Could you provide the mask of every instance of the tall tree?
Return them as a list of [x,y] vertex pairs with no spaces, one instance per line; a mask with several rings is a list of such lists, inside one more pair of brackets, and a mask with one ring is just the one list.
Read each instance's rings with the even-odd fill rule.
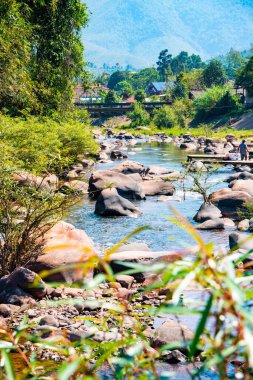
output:
[[252,55],[250,59],[248,62],[245,66],[240,72],[237,77],[235,82],[236,86],[240,86],[244,88],[248,91],[249,95],[253,96],[253,57]]
[[220,86],[225,84],[227,80],[225,70],[221,62],[222,61],[220,61],[216,59],[212,59],[206,67],[203,72],[203,81],[205,85],[209,88],[213,86]]
[[157,71],[158,71],[160,75],[160,79],[163,81],[167,81],[168,76],[171,74],[171,69],[172,55],[168,53],[168,49],[165,49],[160,52],[157,63]]

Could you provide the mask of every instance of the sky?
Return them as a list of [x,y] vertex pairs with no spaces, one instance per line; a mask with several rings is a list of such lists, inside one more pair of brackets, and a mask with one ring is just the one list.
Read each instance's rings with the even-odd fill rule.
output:
[[123,66],[129,64],[137,68],[148,67],[154,65],[161,50],[166,49],[175,56],[182,50],[198,54],[205,60],[225,53],[232,48],[239,50],[247,49],[253,41],[253,0],[85,0],[91,14],[89,25],[83,32],[83,41],[86,48],[86,60],[94,63],[99,66],[105,63],[112,65],[118,63]]

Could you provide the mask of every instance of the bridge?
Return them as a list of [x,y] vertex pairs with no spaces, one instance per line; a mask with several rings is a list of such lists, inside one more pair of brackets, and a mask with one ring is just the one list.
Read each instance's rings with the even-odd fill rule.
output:
[[[117,113],[118,114],[122,114],[127,113],[134,110],[134,105],[135,104],[131,103],[121,102],[123,103],[109,103],[111,104],[103,103],[76,103],[74,104],[75,108],[87,110],[89,113],[94,114],[113,114]],[[147,112],[151,112],[156,109],[160,108],[165,105],[169,106],[173,103],[171,102],[144,102],[142,104],[144,108]]]

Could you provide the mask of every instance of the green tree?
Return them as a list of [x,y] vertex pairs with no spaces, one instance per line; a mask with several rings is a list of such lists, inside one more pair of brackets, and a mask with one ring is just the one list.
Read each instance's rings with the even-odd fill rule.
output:
[[146,96],[145,92],[141,89],[140,89],[136,91],[135,94],[135,100],[140,103],[141,103],[145,102]]
[[234,79],[236,76],[239,70],[240,70],[243,68],[247,61],[245,58],[243,58],[240,52],[235,50],[231,49],[229,53],[226,54],[224,61],[224,65],[226,72],[227,75],[229,79]]
[[129,117],[132,121],[131,125],[134,126],[139,126],[148,125],[150,121],[150,117],[141,104],[137,102],[135,102],[134,105],[134,110],[128,114]]
[[248,62],[245,66],[238,74],[235,82],[236,86],[242,87],[246,89],[250,95],[253,95],[253,57],[252,55]]
[[135,90],[141,89],[145,91],[152,82],[156,82],[160,80],[160,77],[158,71],[154,68],[145,68],[136,73],[132,74],[132,75],[129,79],[129,81],[132,85]]
[[110,90],[107,94],[105,98],[105,103],[108,104],[116,103],[118,100],[116,95],[114,91],[112,90]]
[[119,82],[125,81],[127,77],[127,73],[123,71],[115,71],[109,78],[107,86],[112,90],[114,90],[116,86]]
[[221,62],[222,61],[220,61],[216,59],[212,59],[206,67],[203,72],[203,81],[206,87],[211,88],[209,87],[216,86],[221,86],[225,84],[227,80],[225,70]]
[[171,74],[171,69],[172,55],[168,53],[168,49],[165,49],[160,52],[157,63],[157,71],[159,72],[160,78],[162,81],[166,81],[168,76]]
[[154,124],[160,129],[166,128],[167,129],[171,128],[177,125],[177,119],[174,111],[172,107],[166,106],[165,106],[156,110],[154,114]]
[[182,73],[181,75],[178,76],[171,93],[172,94],[172,98],[175,99],[187,98],[188,96],[188,90],[186,84],[182,81],[183,77]]
[[120,96],[123,96],[123,98],[127,98],[131,96],[133,94],[133,90],[132,86],[129,82],[125,80],[126,81],[119,82],[115,87],[115,91],[117,91]]

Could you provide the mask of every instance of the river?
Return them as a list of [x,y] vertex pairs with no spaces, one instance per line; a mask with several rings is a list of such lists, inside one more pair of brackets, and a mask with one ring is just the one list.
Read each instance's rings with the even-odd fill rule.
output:
[[[94,214],[94,210],[95,206],[94,201],[85,200],[74,208],[68,217],[68,221],[77,227],[85,230],[99,247],[107,248],[118,242],[137,227],[144,226],[149,226],[150,230],[144,231],[133,237],[131,241],[145,242],[152,250],[160,251],[178,249],[194,244],[194,242],[185,231],[183,231],[176,225],[167,219],[172,215],[169,206],[173,207],[195,226],[196,224],[192,218],[198,210],[203,201],[199,194],[188,191],[186,191],[184,201],[184,192],[183,185],[181,181],[174,182],[176,189],[175,197],[180,198],[181,202],[175,201],[163,202],[157,201],[158,197],[148,197],[146,201],[139,201],[133,202],[142,210],[142,215],[137,218],[119,217],[121,218],[103,218]],[[171,169],[180,171],[183,169],[182,162],[184,162],[188,153],[179,149],[172,144],[164,143],[138,143],[134,148],[140,148],[140,151],[134,151],[132,155],[128,158],[141,163],[146,167],[150,165],[159,165]],[[231,232],[231,228],[227,228],[223,231],[201,231],[201,234],[206,242],[213,241],[216,246],[228,246],[228,236]],[[212,191],[228,186],[223,181],[231,173],[231,169],[222,168],[209,179],[213,186],[211,190]],[[117,164],[119,162],[111,162],[107,164],[99,164],[95,169],[108,169]],[[184,183],[185,190],[190,188],[190,179]]]

